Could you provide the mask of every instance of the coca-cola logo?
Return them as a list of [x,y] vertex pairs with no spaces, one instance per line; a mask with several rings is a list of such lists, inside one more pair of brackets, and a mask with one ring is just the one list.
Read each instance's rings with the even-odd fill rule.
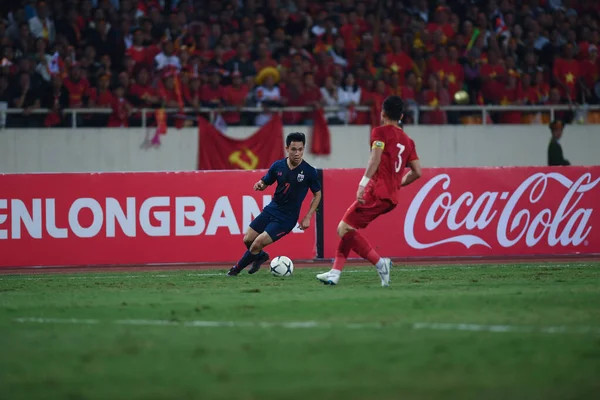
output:
[[[477,196],[468,190],[458,195],[450,191],[451,179],[448,174],[440,174],[428,181],[419,191],[412,201],[408,209],[404,226],[404,236],[408,245],[416,249],[425,249],[448,243],[459,243],[468,248],[479,245],[492,249],[488,234],[484,235],[484,230],[495,229],[497,244],[508,249],[523,240],[528,247],[532,247],[543,240],[550,246],[577,246],[584,242],[593,228],[589,224],[593,209],[579,206],[581,199],[600,182],[600,178],[593,180],[591,173],[585,173],[575,181],[559,173],[537,173],[524,180],[514,191],[486,191]],[[417,238],[415,231],[418,223],[424,223],[425,231],[432,232],[437,230],[451,233],[447,237],[435,240],[424,237]],[[557,181],[562,190],[549,190],[550,185],[556,186]],[[559,206],[550,208],[548,204],[555,204],[560,201]],[[425,204],[430,204],[423,218]]]

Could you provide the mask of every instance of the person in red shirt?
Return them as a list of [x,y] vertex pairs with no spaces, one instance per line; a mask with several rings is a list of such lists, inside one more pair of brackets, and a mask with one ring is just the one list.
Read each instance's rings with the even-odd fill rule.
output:
[[578,87],[581,76],[580,69],[580,65],[578,61],[574,59],[575,50],[572,44],[567,44],[565,47],[565,58],[559,58],[554,61],[553,72],[554,81],[561,92],[561,97],[568,99],[574,102],[578,99]]
[[211,73],[209,83],[202,88],[202,102],[204,106],[211,107],[218,107],[222,105],[223,101],[223,88],[220,83],[221,81],[221,76],[219,70],[214,69]]
[[503,90],[504,86],[506,71],[499,61],[499,56],[496,50],[490,50],[488,56],[488,63],[481,66],[480,74],[482,81],[482,94],[486,101],[487,102],[497,103],[499,100]]
[[112,107],[114,97],[109,88],[110,82],[110,75],[106,74],[101,77],[98,82],[98,88],[96,89],[94,88],[90,90],[89,105],[92,108],[108,108]]
[[446,48],[444,45],[441,45],[436,47],[435,53],[435,57],[429,59],[427,63],[427,70],[425,75],[425,79],[428,80],[430,74],[437,74],[441,82],[445,82],[445,73],[447,69],[447,62],[448,64]]
[[427,30],[431,36],[437,31],[441,31],[443,35],[443,41],[444,43],[453,38],[455,34],[454,28],[453,28],[451,23],[449,23],[449,8],[442,6],[438,6],[435,11],[435,22],[430,22],[427,26]]
[[[358,231],[365,228],[378,217],[394,210],[398,203],[398,194],[400,187],[409,185],[421,176],[421,168],[414,142],[403,130],[399,125],[404,115],[404,102],[399,96],[391,96],[385,99],[380,117],[383,125],[373,129],[371,133],[371,155],[364,175],[359,184],[355,201],[347,210],[338,226],[338,234],[341,239],[339,243],[333,267],[330,271],[316,275],[318,279],[325,284],[334,285],[338,284],[344,264],[351,250],[375,265],[383,287],[388,286],[390,281],[390,271],[392,264],[390,258],[382,258]],[[404,175],[404,170],[407,166],[411,171]]]
[[[232,84],[223,88],[223,99],[226,106],[234,106],[240,108],[244,106],[249,92],[248,87],[241,82],[243,82],[241,74],[238,70],[232,73]],[[223,114],[223,118],[228,125],[239,125],[241,120],[241,115],[239,111],[235,112],[227,112]]]
[[[321,92],[319,87],[315,84],[314,79],[314,74],[310,72],[304,73],[304,92],[302,98],[302,105],[315,108],[323,106],[323,101]],[[306,112],[303,118],[307,118],[307,119],[312,117],[312,112]]]
[[114,98],[112,108],[113,108],[113,112],[110,116],[108,123],[108,127],[129,127],[128,118],[131,113],[132,108],[128,101],[125,98],[125,88],[122,86],[118,86],[115,90]]
[[532,84],[532,80],[531,75],[526,73],[522,75],[521,80],[521,97],[523,104],[530,105],[534,105],[538,104],[539,100],[538,95],[536,88]]
[[[519,73],[514,70],[510,70],[508,74],[507,83],[506,87],[504,89],[502,97],[500,101],[500,105],[522,105],[523,102],[521,90],[518,83],[519,81]],[[500,113],[500,122],[506,124],[517,124],[521,123],[521,112],[517,111],[506,111]]]
[[202,94],[202,90],[200,76],[195,72],[190,75],[189,80],[189,87],[182,87],[183,94],[183,98],[186,106],[195,108],[195,109],[199,108],[201,104]]
[[150,75],[148,70],[145,66],[139,69],[135,83],[131,84],[129,94],[132,99],[134,99],[134,104],[142,108],[150,108],[159,104],[160,104],[161,100],[156,89],[150,84]]
[[437,74],[430,74],[428,83],[429,88],[422,93],[421,105],[437,108],[433,111],[427,111],[422,113],[422,120],[424,124],[447,124],[447,116],[446,111],[437,109],[438,107],[450,105],[450,98],[447,90],[441,86]]
[[464,80],[464,69],[462,65],[458,62],[459,56],[458,50],[456,46],[450,46],[448,53],[448,62],[444,66],[444,80],[446,81],[448,92],[450,99],[454,98],[455,93],[459,91],[463,88]]
[[148,61],[148,56],[146,48],[143,44],[143,36],[142,31],[138,28],[136,28],[133,34],[133,43],[131,47],[126,51],[126,55],[130,57],[134,60],[136,64],[146,64]]
[[163,82],[159,83],[159,95],[162,103],[164,107],[171,108],[180,108],[179,96],[176,90],[175,85],[175,81],[176,71],[168,70],[163,75]]
[[[399,35],[392,38],[392,44],[393,52],[387,53],[385,58],[388,66],[395,72],[400,74],[401,78],[405,77],[406,72],[412,70],[414,67],[414,63],[410,56],[403,51],[402,46],[402,40]],[[402,78],[400,84],[404,83]]]
[[71,70],[69,78],[65,79],[63,84],[69,93],[69,108],[80,108],[84,106],[84,97],[87,97],[89,95],[90,85],[87,79],[83,78],[79,64],[73,63],[71,66]]

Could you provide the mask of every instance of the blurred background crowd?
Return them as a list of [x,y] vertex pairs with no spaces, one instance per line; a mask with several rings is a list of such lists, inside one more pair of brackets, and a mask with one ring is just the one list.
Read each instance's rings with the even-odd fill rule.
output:
[[[385,96],[396,93],[412,105],[442,106],[459,103],[507,105],[536,104],[598,104],[600,95],[598,48],[600,44],[600,1],[566,0],[315,0],[14,0],[0,3],[0,107],[25,109],[22,114],[8,116],[8,126],[64,126],[72,123],[60,110],[66,108],[110,108],[114,112],[103,115],[79,115],[81,126],[139,126],[141,116],[134,108],[250,106],[266,107],[285,106],[342,106],[341,111],[325,113],[329,124],[370,124],[373,113],[353,110],[355,105],[365,105],[377,112]],[[268,113],[225,112],[222,117],[227,124],[263,124],[270,118]],[[466,123],[455,114],[439,110],[420,113],[420,124]],[[537,117],[516,112],[503,112],[492,116],[494,123],[528,123]],[[310,123],[310,112],[284,112],[285,124]],[[53,111],[45,115],[30,114],[36,107]]]

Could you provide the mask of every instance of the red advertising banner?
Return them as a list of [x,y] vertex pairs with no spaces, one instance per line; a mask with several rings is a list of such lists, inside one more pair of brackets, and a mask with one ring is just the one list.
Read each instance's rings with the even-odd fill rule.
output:
[[[234,263],[246,250],[242,241],[243,235],[249,224],[270,200],[275,188],[260,192],[253,191],[253,185],[265,171],[199,171],[195,172],[164,173],[29,174],[13,175],[0,175],[0,267],[17,266],[52,266],[165,263],[226,262]],[[297,229],[267,249],[272,256],[284,254],[294,259],[313,259],[316,253],[315,222],[313,218],[312,228],[303,232]],[[303,213],[309,210],[310,194],[305,202]]]
[[[400,190],[401,200],[395,210],[375,220],[363,233],[382,256],[399,257],[440,257],[556,255],[600,254],[600,167],[564,167],[556,168],[514,167],[510,168],[477,168],[425,169],[422,178],[411,185]],[[324,258],[333,258],[339,239],[335,233],[339,221],[356,196],[356,189],[364,170],[355,169],[349,170],[331,169],[324,171]]]

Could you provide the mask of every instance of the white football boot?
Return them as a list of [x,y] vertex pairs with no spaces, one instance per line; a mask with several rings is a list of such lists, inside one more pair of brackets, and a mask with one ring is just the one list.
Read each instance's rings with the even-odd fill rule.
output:
[[391,259],[389,258],[383,258],[383,265],[379,266],[376,266],[377,271],[380,277],[382,287],[388,287],[391,280],[390,279],[390,272],[393,265]]
[[341,275],[338,271],[331,270],[330,271],[316,275],[317,279],[326,285],[337,285],[339,281]]

